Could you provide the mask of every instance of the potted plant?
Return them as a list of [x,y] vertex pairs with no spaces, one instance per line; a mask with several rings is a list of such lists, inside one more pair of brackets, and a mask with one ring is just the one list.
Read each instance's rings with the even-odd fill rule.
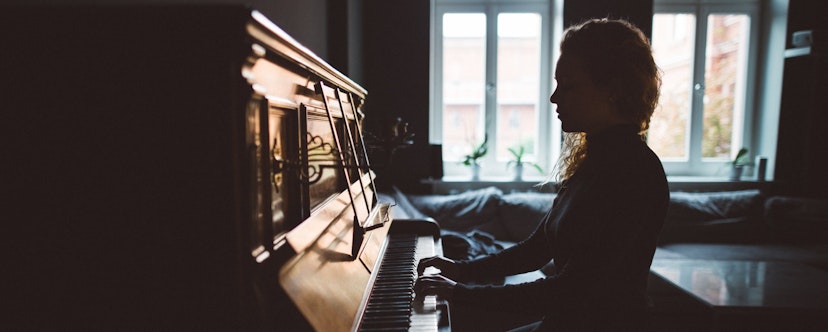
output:
[[542,168],[537,164],[533,162],[524,161],[523,159],[525,152],[525,148],[523,145],[508,148],[508,150],[513,156],[515,158],[507,163],[507,167],[514,165],[515,169],[515,175],[514,180],[518,181],[522,180],[523,168],[524,164],[525,165],[531,166],[538,170],[538,172],[543,173]]
[[740,181],[744,168],[748,166],[752,166],[754,164],[750,161],[748,153],[749,151],[747,148],[743,147],[737,153],[736,157],[732,161],[728,163],[731,166],[730,171],[730,181]]
[[465,155],[465,159],[462,163],[467,166],[470,166],[472,171],[472,180],[478,180],[480,172],[480,166],[479,159],[486,155],[488,151],[488,136],[484,134],[484,138],[483,142],[476,146],[472,149],[471,153]]

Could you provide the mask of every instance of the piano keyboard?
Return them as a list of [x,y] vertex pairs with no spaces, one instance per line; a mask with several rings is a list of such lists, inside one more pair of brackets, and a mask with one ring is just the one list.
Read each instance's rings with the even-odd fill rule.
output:
[[419,236],[415,234],[391,234],[370,295],[363,316],[359,331],[438,331],[442,328],[448,329],[448,324],[447,306],[438,303],[435,296],[426,296],[422,302],[414,301],[413,287],[417,277],[416,266],[420,259],[435,255],[433,236]]

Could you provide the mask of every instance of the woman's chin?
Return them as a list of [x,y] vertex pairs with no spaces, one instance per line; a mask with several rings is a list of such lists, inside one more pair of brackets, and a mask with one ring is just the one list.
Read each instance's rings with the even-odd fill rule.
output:
[[569,126],[564,125],[562,124],[561,130],[566,133],[571,133],[586,132],[582,129],[576,128]]

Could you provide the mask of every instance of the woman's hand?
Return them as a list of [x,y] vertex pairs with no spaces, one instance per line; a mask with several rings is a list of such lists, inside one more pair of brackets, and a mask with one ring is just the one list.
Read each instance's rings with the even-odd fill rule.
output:
[[447,301],[452,299],[453,295],[454,289],[457,284],[458,283],[444,276],[437,274],[439,275],[424,275],[419,277],[413,288],[416,294],[415,299],[421,301],[426,296],[431,295],[435,295],[439,298]]
[[419,261],[417,268],[418,276],[422,276],[425,271],[427,267],[433,267],[440,270],[440,274],[450,279],[457,280],[458,276],[459,270],[454,260],[449,259],[441,256],[434,256],[432,257],[424,258]]

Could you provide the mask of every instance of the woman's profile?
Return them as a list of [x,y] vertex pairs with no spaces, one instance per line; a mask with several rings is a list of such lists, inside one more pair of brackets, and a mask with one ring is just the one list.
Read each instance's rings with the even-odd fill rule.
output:
[[[453,261],[440,256],[421,260],[417,269],[421,273],[430,265],[440,270],[440,274],[420,276],[414,288],[418,296],[435,294],[449,301],[459,317],[451,323],[454,330],[507,330],[513,328],[529,331],[640,331],[646,329],[647,311],[646,282],[658,235],[663,223],[669,199],[667,182],[660,160],[647,145],[645,136],[659,97],[660,78],[647,37],[639,29],[624,20],[592,19],[567,29],[562,38],[555,76],[557,85],[551,98],[566,136],[564,151],[556,169],[556,178],[561,188],[549,211],[533,234],[518,244],[492,255],[468,261]],[[474,285],[471,280],[501,277],[532,271],[551,263],[546,277],[532,282],[514,285]],[[497,325],[486,318],[499,313],[519,313],[529,319]]]

